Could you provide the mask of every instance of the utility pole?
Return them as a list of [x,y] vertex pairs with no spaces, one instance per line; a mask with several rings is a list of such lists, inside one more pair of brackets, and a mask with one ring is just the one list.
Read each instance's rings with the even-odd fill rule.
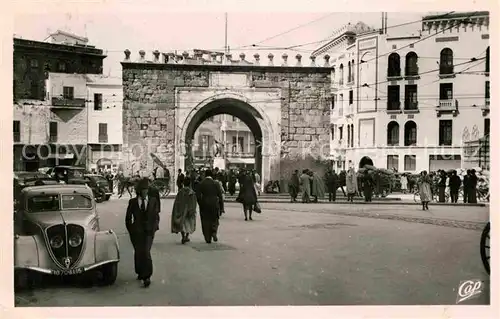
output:
[[225,13],[225,44],[224,46],[226,55],[229,52],[227,40],[228,28],[228,15],[229,14]]
[[384,32],[385,31],[384,33],[387,34],[387,28],[388,14],[389,13],[385,12],[385,28]]

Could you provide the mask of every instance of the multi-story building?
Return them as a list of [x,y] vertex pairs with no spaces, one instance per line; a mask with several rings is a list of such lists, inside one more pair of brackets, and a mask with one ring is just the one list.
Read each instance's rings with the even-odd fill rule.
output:
[[[71,44],[50,43],[14,38],[14,81],[13,85],[14,95],[13,130],[14,170],[35,170],[44,166],[52,166],[56,164],[78,164],[85,165],[86,161],[87,127],[86,94],[86,79],[82,74],[102,74],[103,51],[87,44],[81,37],[73,36],[78,38]],[[71,35],[65,33],[65,43],[70,42]],[[55,42],[58,33],[51,38]]]
[[199,164],[208,164],[213,156],[213,147],[216,142],[222,143],[225,162],[225,168],[233,168],[240,167],[253,168],[255,164],[255,142],[254,137],[248,126],[243,123],[240,119],[226,114],[222,114],[211,118],[202,123],[195,134],[194,141],[194,152],[195,162]]
[[123,141],[122,122],[123,89],[122,84],[120,79],[99,75],[86,75],[87,80],[86,85],[88,120],[88,168],[98,170],[105,169],[117,170],[121,160],[121,149]]
[[[360,32],[355,35],[354,74],[355,80],[354,105],[351,130],[350,147],[337,141],[343,140],[346,133],[333,130],[334,155],[333,160],[350,161],[356,166],[371,162],[376,166],[408,172],[432,171],[468,166],[470,162],[463,159],[471,156],[464,153],[464,144],[489,134],[489,12],[466,12],[445,15],[427,16],[422,18],[422,26],[417,35],[394,37],[383,30]],[[337,71],[341,66],[335,65],[335,79],[332,84],[334,99],[339,100],[342,88]],[[348,117],[337,113],[337,118],[331,125],[338,125],[339,117]],[[351,47],[339,50],[342,56]],[[341,80],[346,81],[346,75],[345,70]],[[345,158],[337,157],[345,152]],[[325,51],[331,55],[336,52]]]

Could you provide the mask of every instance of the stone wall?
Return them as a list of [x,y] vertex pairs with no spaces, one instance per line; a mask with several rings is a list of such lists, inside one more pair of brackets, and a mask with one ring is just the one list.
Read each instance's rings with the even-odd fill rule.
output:
[[[281,147],[282,157],[298,159],[309,155],[316,156],[329,156],[330,86],[330,72],[328,68],[304,67],[276,67],[193,65],[158,64],[146,63],[123,63],[123,88],[124,92],[123,115],[124,142],[123,147],[125,161],[124,165],[125,173],[130,173],[139,170],[148,175],[154,167],[152,156],[148,153],[153,153],[165,163],[172,174],[175,170],[175,157],[180,155],[176,151],[175,138],[181,128],[176,126],[175,115],[175,89],[181,87],[209,87],[210,73],[216,71],[246,73],[249,78],[249,88],[256,90],[260,88],[281,88],[281,119],[276,119],[281,125],[281,141],[276,141]],[[272,167],[273,170],[280,171],[279,167]]]

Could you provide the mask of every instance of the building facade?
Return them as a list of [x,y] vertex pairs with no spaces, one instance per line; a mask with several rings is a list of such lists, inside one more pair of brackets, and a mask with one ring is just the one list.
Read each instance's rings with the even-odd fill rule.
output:
[[209,163],[213,156],[213,148],[216,141],[221,143],[225,161],[224,168],[235,168],[239,167],[254,168],[255,164],[255,141],[252,133],[246,124],[236,117],[228,114],[220,114],[212,117],[203,122],[195,133],[194,144],[194,155],[199,165]]
[[46,166],[61,165],[85,165],[87,156],[86,151],[88,114],[86,108],[86,98],[87,98],[85,73],[98,74],[102,71],[103,51],[86,44],[64,44],[43,42],[14,38],[14,84],[13,127],[14,171],[21,171],[27,170],[32,171]]
[[[489,12],[467,12],[455,14],[423,17],[422,26],[417,35],[393,37],[385,32],[376,31],[358,32],[355,36],[355,45],[326,52],[331,55],[346,56],[354,49],[354,80],[349,72],[340,72],[340,63],[346,64],[344,60],[335,61],[332,73],[332,94],[338,110],[332,112],[332,135],[334,167],[344,168],[344,160],[356,166],[362,163],[372,162],[375,166],[406,172],[434,171],[440,169],[451,169],[473,165],[469,159],[472,154],[464,154],[464,146],[489,134]],[[345,90],[355,96],[345,103]],[[354,81],[352,93],[347,84],[349,80]]]
[[87,80],[86,85],[88,120],[88,165],[89,169],[102,170],[111,170],[116,171],[121,161],[121,150],[123,138],[122,125],[122,115],[123,93],[122,85],[120,79],[99,75],[91,75],[89,74],[85,76]]

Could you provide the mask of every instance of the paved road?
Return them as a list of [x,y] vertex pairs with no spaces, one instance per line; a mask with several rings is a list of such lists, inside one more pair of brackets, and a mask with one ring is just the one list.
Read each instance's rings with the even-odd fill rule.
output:
[[170,209],[173,200],[162,200],[164,211],[152,251],[155,267],[152,285],[147,290],[141,287],[133,272],[133,251],[124,227],[124,212],[128,201],[115,199],[99,205],[102,228],[112,228],[118,233],[122,257],[116,284],[111,287],[75,287],[57,284],[48,284],[33,291],[16,294],[16,303],[20,306],[117,306],[290,305],[424,305],[455,304],[460,281],[471,279],[485,280],[487,292],[464,304],[489,304],[489,278],[484,271],[479,256],[480,231],[490,215],[488,207],[431,207],[430,211],[422,212],[417,206],[336,204],[263,204],[263,214],[256,216],[254,221],[244,222],[240,206],[236,203],[228,203],[221,224],[219,244],[204,244],[199,226],[190,243],[182,246],[178,236],[170,233]]

